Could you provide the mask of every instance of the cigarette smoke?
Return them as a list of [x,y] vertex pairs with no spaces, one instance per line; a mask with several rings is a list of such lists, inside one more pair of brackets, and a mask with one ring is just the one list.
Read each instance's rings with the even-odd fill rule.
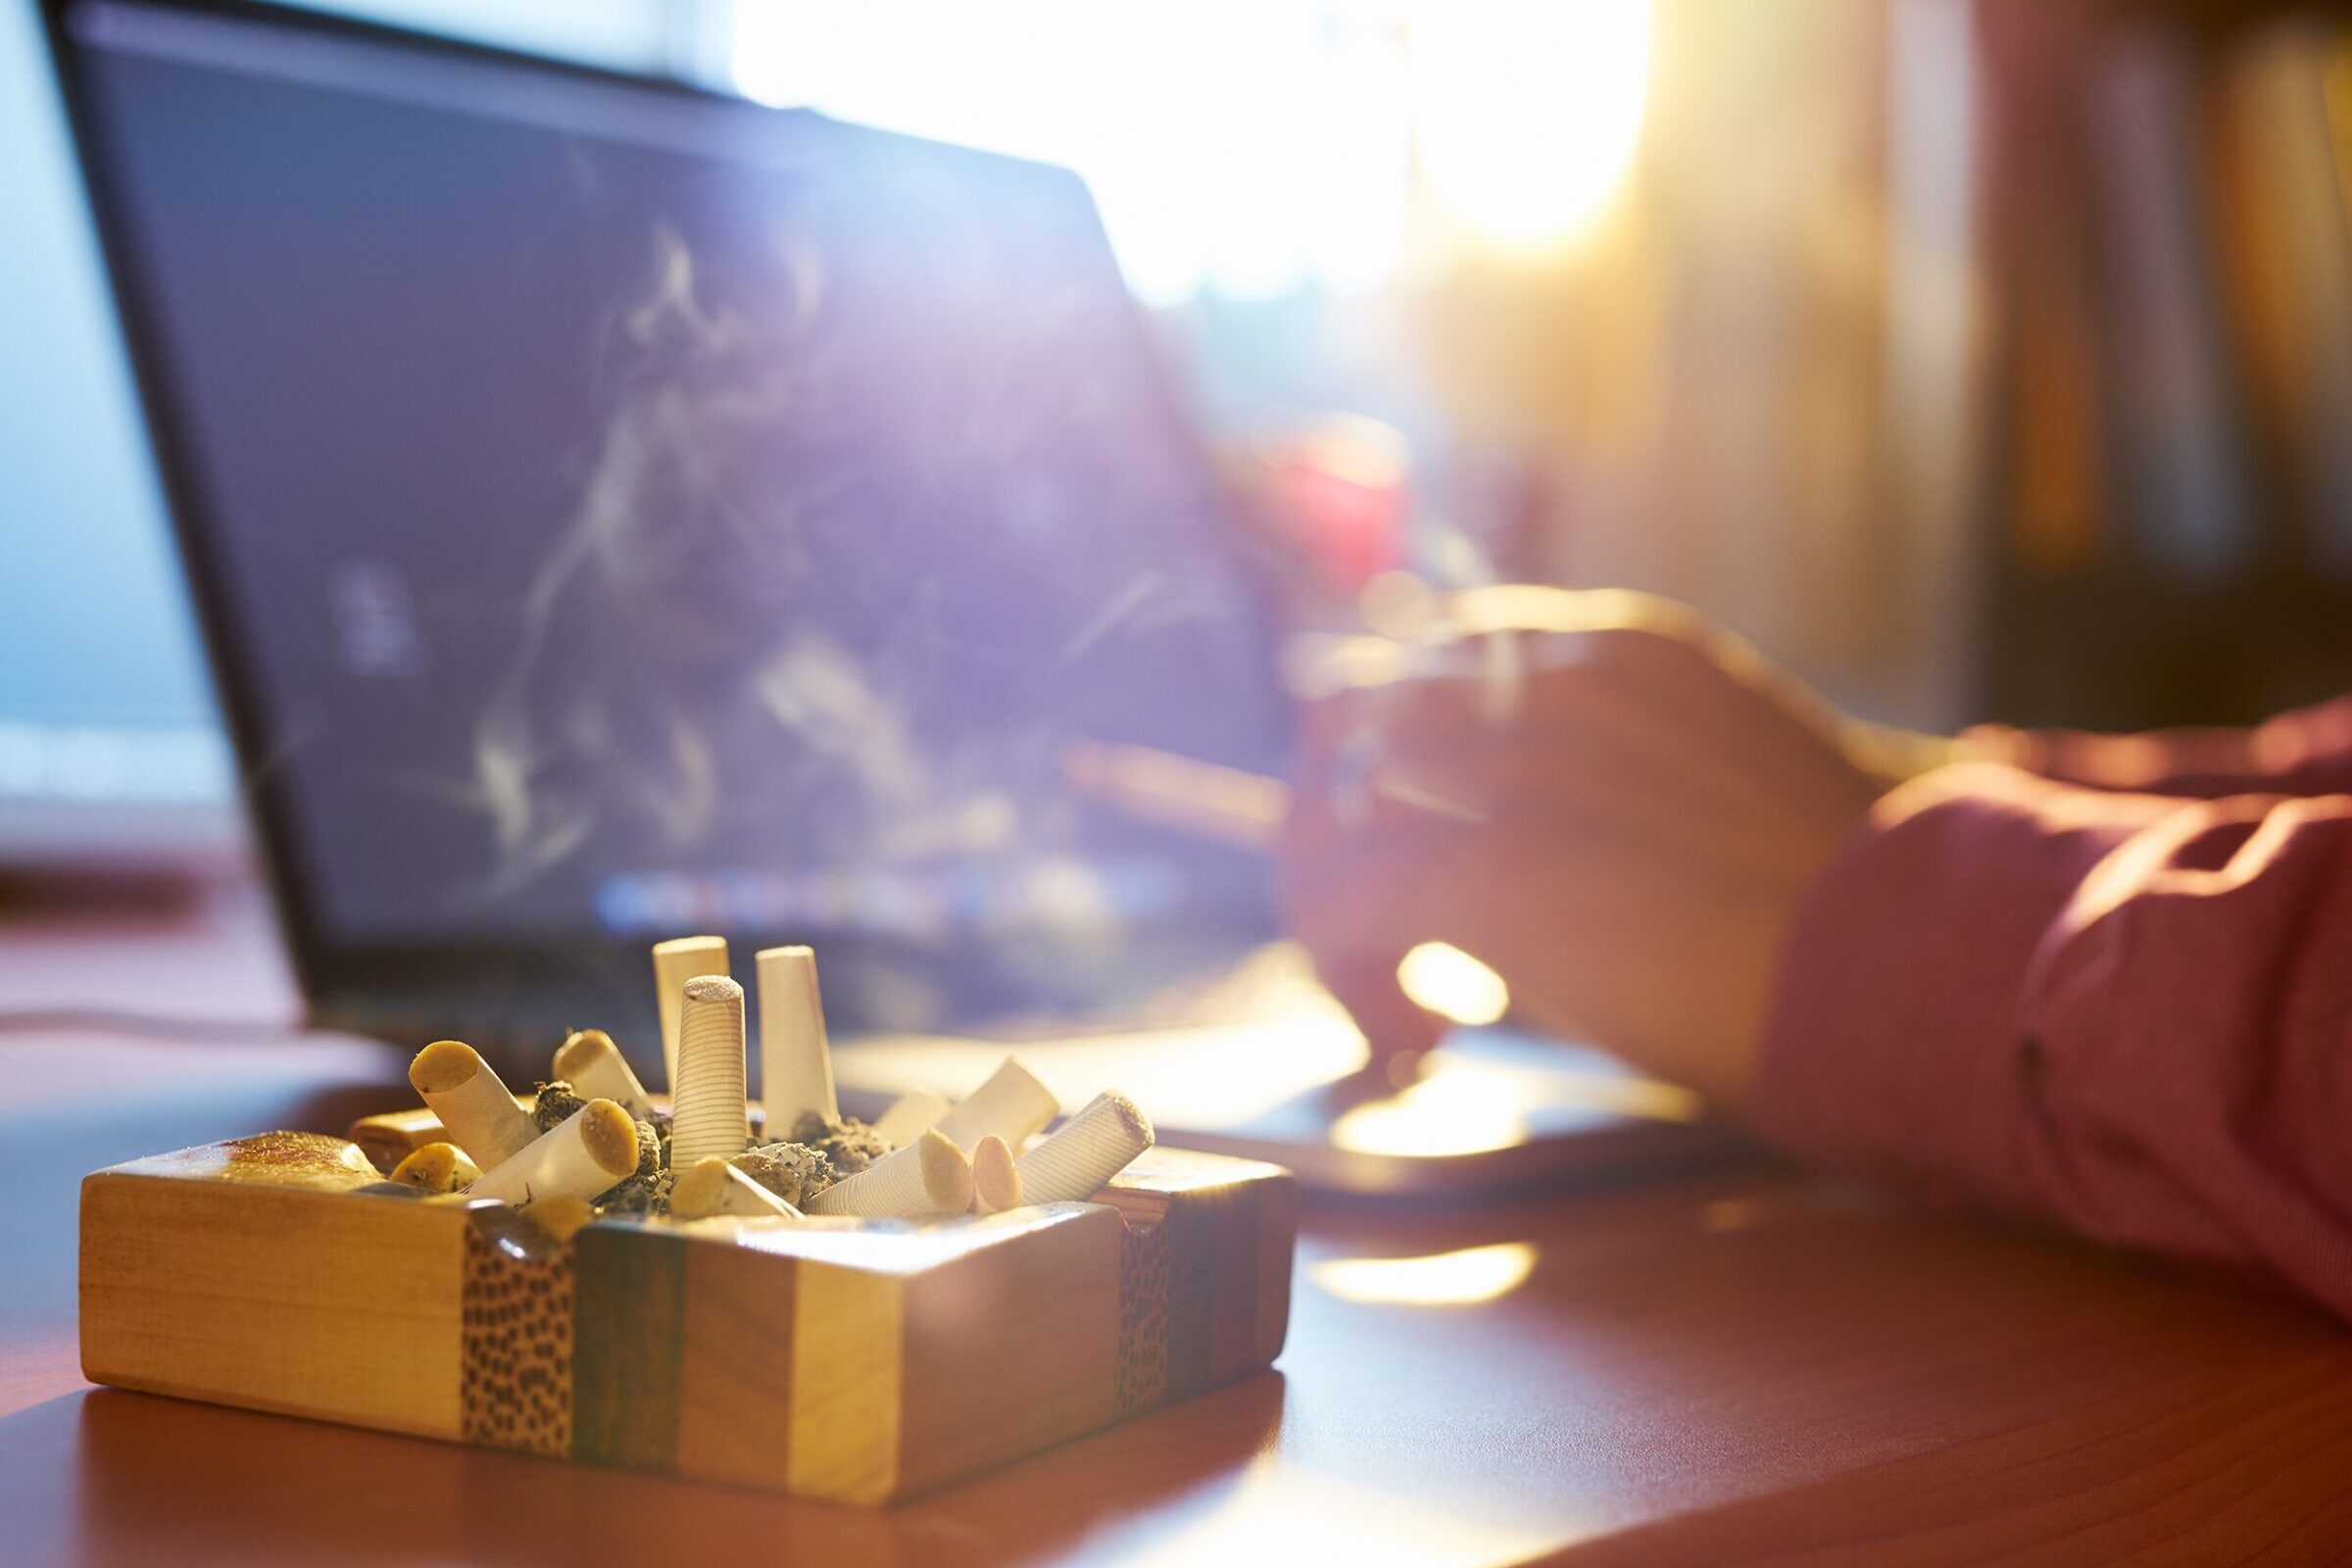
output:
[[[1005,296],[1004,261],[979,248],[910,263],[947,297],[933,317],[898,322],[889,288],[873,285],[874,246],[834,257],[806,236],[839,225],[822,189],[747,212],[740,202],[698,224],[662,222],[647,236],[634,284],[600,325],[597,360],[608,408],[584,464],[577,503],[529,579],[514,648],[473,726],[466,804],[487,821],[494,854],[480,896],[507,900],[540,882],[590,846],[647,866],[907,863],[1051,844],[1070,811],[1022,782],[1054,777],[1057,729],[966,720],[951,745],[917,729],[960,670],[1085,665],[1110,639],[1199,616],[1231,615],[1212,585],[1139,564],[1122,592],[1095,597],[1043,647],[1006,655],[988,641],[1028,614],[1027,603],[947,576],[977,557],[970,543],[928,538],[933,523],[961,521],[976,484],[1007,538],[986,568],[1023,587],[1079,525],[1115,542],[1126,512],[1156,513],[1178,480],[1120,455],[1085,421],[1115,418],[1096,385],[1059,386],[1003,344],[1094,330],[1082,308],[1024,298],[1018,322],[964,326],[957,288],[985,306]],[[1067,472],[1037,478],[1041,453],[1047,463],[1088,463],[1080,493],[1108,497],[1105,516],[1069,515]]]

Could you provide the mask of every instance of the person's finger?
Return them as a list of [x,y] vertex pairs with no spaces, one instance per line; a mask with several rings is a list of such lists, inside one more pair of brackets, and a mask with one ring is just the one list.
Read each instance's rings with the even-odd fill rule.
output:
[[1316,961],[1317,977],[1347,1010],[1364,1037],[1370,1052],[1367,1071],[1396,1081],[1400,1068],[1436,1047],[1443,1031],[1443,1022],[1411,1001],[1400,988],[1396,973],[1403,952],[1368,951]]
[[1430,895],[1446,882],[1462,860],[1452,835],[1394,828],[1318,846],[1292,845],[1278,864],[1286,925],[1313,961],[1319,979],[1348,1012],[1368,1041],[1375,1068],[1384,1070],[1435,1046],[1441,1024],[1406,997],[1396,979],[1403,956],[1428,937],[1427,922],[1443,900]]

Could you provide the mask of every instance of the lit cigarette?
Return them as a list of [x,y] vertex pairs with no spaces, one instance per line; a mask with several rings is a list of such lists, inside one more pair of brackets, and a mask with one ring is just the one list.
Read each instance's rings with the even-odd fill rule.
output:
[[964,1213],[971,1205],[973,1190],[971,1165],[961,1150],[936,1130],[925,1131],[915,1143],[889,1155],[860,1172],[819,1192],[805,1205],[811,1214],[868,1217],[916,1217]]
[[994,1134],[1015,1149],[1054,1118],[1060,1107],[1051,1092],[1015,1058],[1007,1055],[985,1083],[941,1118],[935,1129],[968,1152],[975,1149],[980,1139]]
[[1022,1179],[1008,1146],[1000,1138],[990,1134],[980,1140],[971,1157],[975,1212],[984,1215],[1005,1211],[1023,1205]]
[[727,945],[722,937],[705,935],[671,939],[654,945],[652,951],[664,1054],[665,1086],[674,1098],[676,1094],[682,989],[689,979],[708,974],[727,975],[730,971]]
[[802,1116],[812,1109],[831,1121],[840,1117],[813,952],[808,947],[780,947],[760,951],[756,957],[761,1011],[762,1096],[768,1135],[787,1139]]
[[1064,777],[1080,792],[1141,819],[1245,849],[1265,850],[1272,847],[1290,810],[1290,791],[1281,781],[1152,748],[1080,739],[1067,744],[1061,759]]
[[431,1194],[446,1194],[466,1188],[480,1177],[481,1172],[476,1163],[455,1145],[447,1142],[434,1142],[419,1147],[404,1157],[392,1171],[390,1179]]
[[468,1196],[521,1205],[565,1194],[591,1200],[637,1170],[639,1148],[635,1123],[617,1103],[600,1098],[500,1165],[487,1171],[468,1190]]
[[1086,1200],[1154,1142],[1152,1126],[1131,1100],[1117,1093],[1103,1093],[1015,1162],[1023,1197],[1028,1203]]
[[447,1137],[485,1170],[501,1165],[528,1147],[539,1134],[529,1113],[522,1109],[492,1068],[470,1046],[453,1040],[429,1044],[412,1060],[410,1082],[442,1123]]
[[900,1097],[871,1125],[875,1134],[893,1150],[904,1147],[940,1122],[950,1109],[949,1103],[942,1096],[923,1090],[916,1090]]
[[721,1158],[704,1158],[676,1178],[670,1197],[670,1214],[686,1220],[719,1215],[803,1219],[802,1212]]
[[744,1152],[749,1142],[745,1080],[744,992],[736,982],[722,974],[704,974],[685,981],[681,989],[683,1008],[672,1109],[671,1169],[683,1169],[706,1157],[729,1158]]
[[612,1099],[638,1120],[652,1120],[652,1101],[623,1055],[605,1030],[592,1029],[572,1032],[555,1054],[552,1064],[554,1078],[571,1083],[574,1092],[584,1099]]

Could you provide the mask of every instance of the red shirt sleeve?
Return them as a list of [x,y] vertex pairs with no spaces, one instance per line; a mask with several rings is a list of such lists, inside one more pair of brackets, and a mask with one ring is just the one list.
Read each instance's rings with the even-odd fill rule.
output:
[[1807,1156],[2052,1220],[2094,1238],[2212,1264],[2262,1269],[2352,1317],[2352,796],[2186,800],[2091,790],[1986,763],[1933,772],[1890,794],[1812,893],[1794,927],[1759,1074],[1754,1113],[1765,1135]]

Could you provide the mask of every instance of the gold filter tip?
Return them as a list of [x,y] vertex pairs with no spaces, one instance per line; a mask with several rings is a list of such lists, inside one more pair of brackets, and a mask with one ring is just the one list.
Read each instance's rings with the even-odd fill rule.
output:
[[970,1162],[954,1141],[933,1129],[924,1131],[918,1147],[925,1189],[945,1213],[962,1213],[971,1207],[973,1192],[973,1175]]
[[1021,1205],[1021,1183],[1009,1147],[1004,1140],[989,1134],[980,1140],[971,1156],[972,1178],[976,1206],[983,1214],[1004,1211]]
[[431,1193],[449,1193],[478,1178],[480,1173],[474,1162],[454,1145],[446,1142],[434,1142],[419,1147],[404,1157],[392,1171],[390,1179]]
[[600,1057],[605,1050],[613,1048],[610,1036],[600,1028],[571,1032],[558,1049],[553,1058],[553,1069],[559,1078],[568,1079]]
[[697,1161],[692,1167],[676,1177],[671,1194],[671,1206],[674,1213],[691,1216],[710,1212],[717,1205],[726,1187],[731,1166],[727,1160],[716,1156],[709,1156]]
[[566,1243],[595,1218],[595,1208],[589,1200],[572,1194],[559,1194],[524,1205],[520,1212],[556,1242]]
[[452,1040],[443,1040],[427,1045],[413,1060],[409,1074],[412,1085],[420,1095],[442,1093],[461,1087],[485,1070],[483,1058],[469,1045]]
[[582,1112],[581,1140],[583,1146],[600,1166],[618,1179],[634,1172],[639,1162],[640,1152],[635,1122],[623,1107],[610,1100],[599,1099],[590,1102]]

